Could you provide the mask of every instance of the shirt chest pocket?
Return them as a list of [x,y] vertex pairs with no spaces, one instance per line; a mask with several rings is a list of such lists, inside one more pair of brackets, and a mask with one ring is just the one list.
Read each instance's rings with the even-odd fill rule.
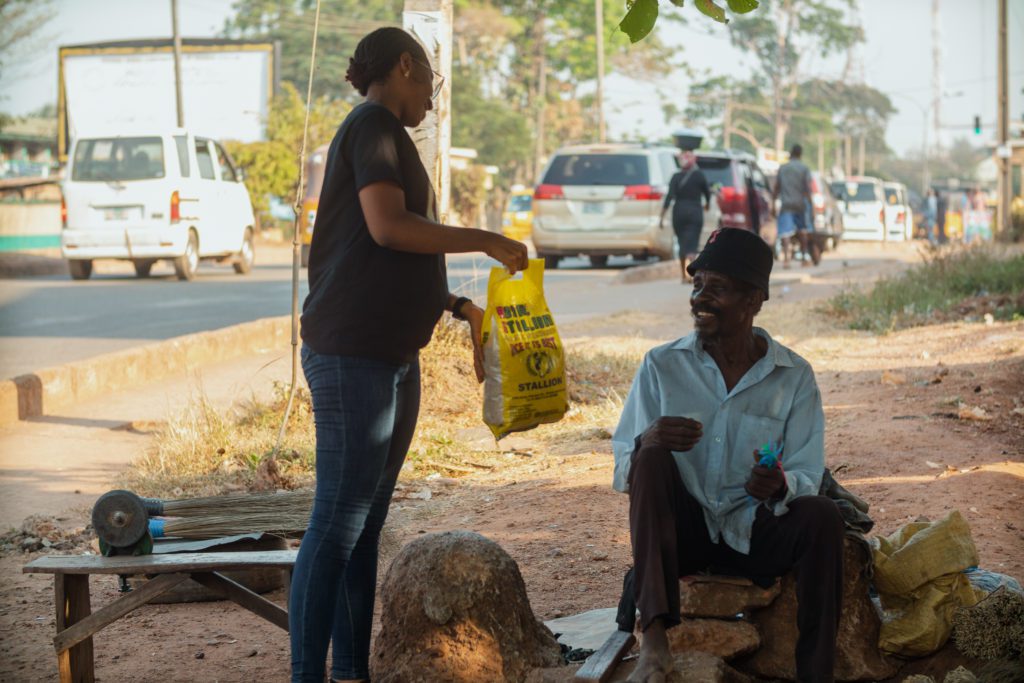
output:
[[768,417],[752,415],[743,415],[740,421],[735,448],[744,453],[750,453],[767,445],[777,445],[783,442],[785,427],[785,420]]

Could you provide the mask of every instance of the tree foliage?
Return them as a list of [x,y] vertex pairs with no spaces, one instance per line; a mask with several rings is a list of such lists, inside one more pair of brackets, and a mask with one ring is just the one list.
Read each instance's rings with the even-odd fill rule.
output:
[[[632,43],[636,43],[644,39],[652,32],[659,17],[659,0],[627,0],[627,11],[618,26],[621,31],[628,36]],[[729,23],[725,9],[712,0],[693,0],[695,7],[702,13],[714,20],[721,23]],[[737,14],[743,14],[751,12],[759,6],[759,0],[727,0],[727,5],[730,11]],[[683,7],[686,0],[670,0],[671,4],[677,7]]]
[[[267,141],[244,143],[225,140],[225,146],[236,162],[246,172],[246,182],[256,210],[265,217],[269,209],[269,199],[271,195],[283,198],[288,204],[294,204],[295,192],[299,177],[298,161],[302,145],[305,110],[303,99],[291,83],[285,82],[279,95],[272,100],[267,125]],[[351,107],[347,102],[321,97],[314,100],[310,109],[309,131],[306,149],[307,157],[318,147],[330,142],[337,128]]]
[[40,33],[56,14],[52,6],[52,0],[0,0],[0,76],[7,71],[10,63],[15,62],[38,45],[42,37]]

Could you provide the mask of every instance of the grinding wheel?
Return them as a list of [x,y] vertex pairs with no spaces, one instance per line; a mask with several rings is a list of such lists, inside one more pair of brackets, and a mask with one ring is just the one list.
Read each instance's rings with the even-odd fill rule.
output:
[[92,525],[99,539],[107,545],[118,548],[126,548],[134,546],[148,534],[148,515],[142,499],[134,493],[124,490],[113,490],[102,495],[95,503],[92,512]]

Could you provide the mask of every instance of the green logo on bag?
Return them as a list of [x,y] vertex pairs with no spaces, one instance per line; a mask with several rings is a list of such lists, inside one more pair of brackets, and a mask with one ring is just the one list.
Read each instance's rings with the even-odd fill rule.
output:
[[542,378],[550,374],[554,367],[554,362],[550,355],[547,351],[536,351],[526,356],[526,366],[529,373],[534,376]]

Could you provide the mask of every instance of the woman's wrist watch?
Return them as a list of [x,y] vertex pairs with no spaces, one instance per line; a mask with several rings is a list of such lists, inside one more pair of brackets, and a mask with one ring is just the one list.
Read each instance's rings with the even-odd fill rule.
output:
[[466,297],[458,297],[453,304],[451,311],[452,317],[456,319],[464,321],[468,319],[462,314],[462,309],[465,304],[472,301]]

